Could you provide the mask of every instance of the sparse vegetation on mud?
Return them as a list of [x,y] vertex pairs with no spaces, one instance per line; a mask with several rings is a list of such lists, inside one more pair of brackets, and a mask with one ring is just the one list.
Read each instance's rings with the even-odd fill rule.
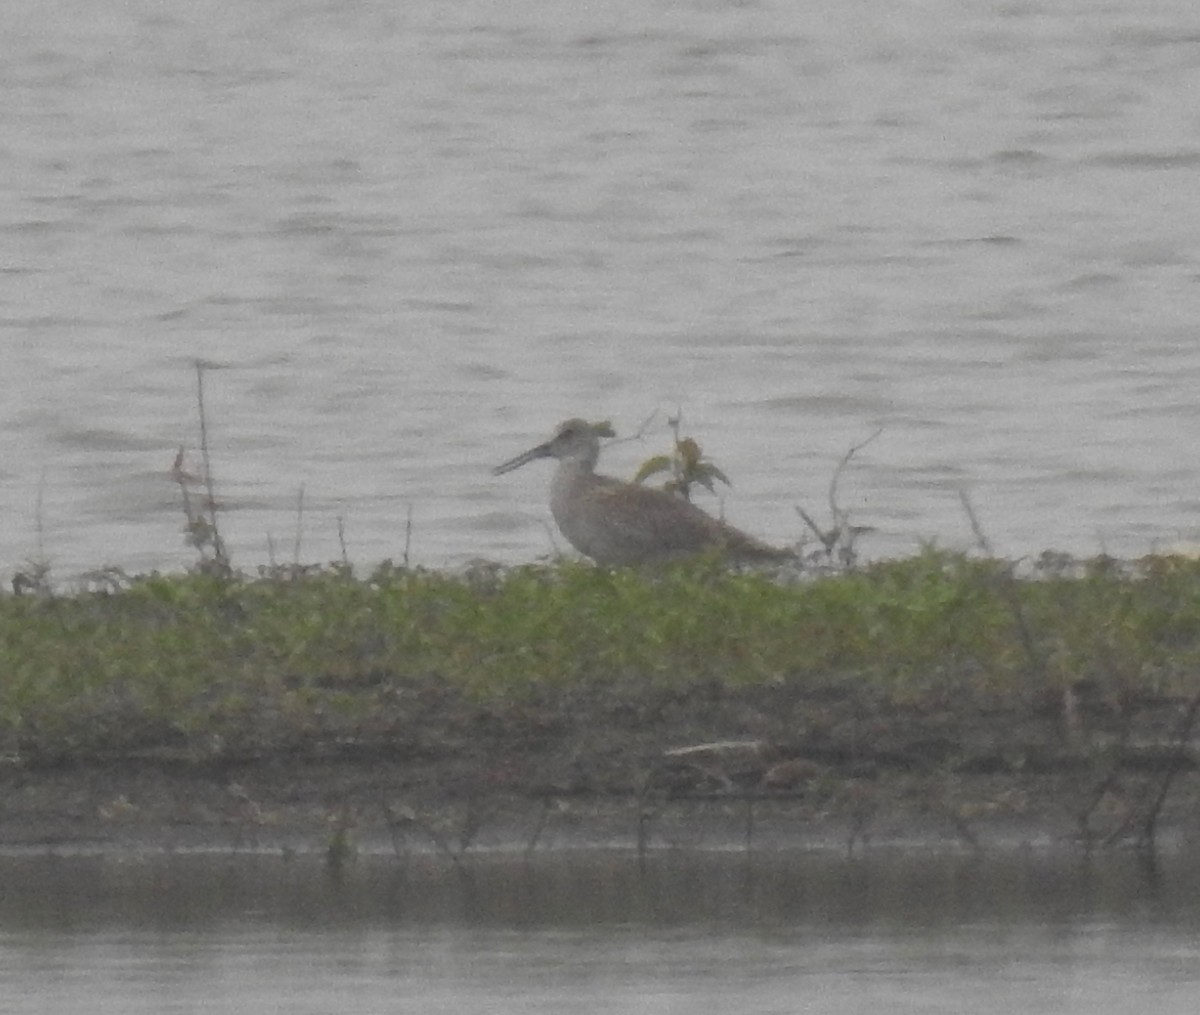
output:
[[392,770],[386,798],[344,796],[339,803],[384,808],[380,814],[497,794],[532,800],[631,799],[793,800],[817,813],[844,817],[854,835],[868,835],[880,793],[899,794],[945,818],[967,842],[978,817],[1022,813],[1050,782],[1084,844],[1133,840],[1148,844],[1182,781],[1195,782],[1193,736],[1200,693],[1200,563],[1179,557],[1151,557],[1133,564],[1048,557],[1019,578],[1006,562],[930,550],[917,556],[814,579],[730,571],[706,559],[654,573],[566,564],[445,574],[385,566],[360,578],[347,567],[286,568],[252,577],[206,573],[109,578],[102,589],[0,596],[0,737],[9,781],[78,765],[165,765],[243,784],[254,767],[333,762]]

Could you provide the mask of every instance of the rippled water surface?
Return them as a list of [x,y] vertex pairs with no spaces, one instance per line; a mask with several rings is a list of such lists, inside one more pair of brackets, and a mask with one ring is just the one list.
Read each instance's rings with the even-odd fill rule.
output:
[[463,873],[425,858],[363,857],[335,879],[313,859],[234,856],[0,857],[6,891],[0,899],[0,1011],[25,1013],[161,1012],[686,1012],[719,1013],[866,1012],[1191,1013],[1200,979],[1195,863],[1175,858],[1152,873],[1129,858],[963,857],[878,854],[849,859],[821,854],[661,857],[640,868],[633,855],[560,854],[529,861],[472,859]]
[[723,503],[729,519],[778,543],[802,534],[793,504],[822,512],[831,469],[846,449],[883,426],[842,480],[842,503],[877,531],[863,547],[873,555],[907,551],[923,538],[960,546],[972,540],[957,494],[967,489],[998,552],[1017,556],[1049,548],[1134,554],[1194,538],[1200,516],[1197,172],[1200,167],[1200,27],[1193,3],[1069,0],[969,4],[604,0],[586,5],[275,0],[12,0],[4,16],[0,292],[0,567],[10,571],[42,549],[62,577],[112,562],[131,570],[187,564],[178,492],[166,476],[179,445],[197,444],[193,361],[208,360],[207,409],[228,542],[244,567],[275,557],[337,558],[341,518],[349,558],[365,563],[402,555],[410,507],[414,561],[444,567],[480,556],[516,561],[547,552],[544,466],[493,480],[488,467],[537,441],[567,414],[610,419],[627,435],[658,409],[646,441],[611,448],[607,467],[624,476],[667,443],[664,415],[675,411],[736,484]]

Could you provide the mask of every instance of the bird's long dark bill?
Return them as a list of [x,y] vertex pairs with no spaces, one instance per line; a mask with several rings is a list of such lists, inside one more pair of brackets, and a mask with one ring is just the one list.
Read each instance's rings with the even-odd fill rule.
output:
[[549,444],[542,444],[498,466],[494,467],[492,471],[493,475],[500,475],[511,471],[539,458],[550,456]]

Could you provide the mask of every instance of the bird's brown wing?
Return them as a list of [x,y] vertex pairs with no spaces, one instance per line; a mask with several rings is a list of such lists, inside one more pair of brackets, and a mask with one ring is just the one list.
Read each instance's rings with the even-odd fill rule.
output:
[[682,556],[714,549],[729,551],[740,555],[758,549],[770,552],[770,548],[733,528],[722,523],[687,501],[662,491],[613,481],[593,486],[586,494],[587,503],[579,506],[598,522],[593,526],[595,539],[583,551],[598,561],[609,563],[629,563]]

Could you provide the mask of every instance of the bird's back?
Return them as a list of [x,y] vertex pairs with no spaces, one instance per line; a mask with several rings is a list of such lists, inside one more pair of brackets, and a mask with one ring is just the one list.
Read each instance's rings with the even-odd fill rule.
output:
[[553,486],[551,508],[558,527],[577,550],[604,565],[625,565],[670,560],[706,552],[719,552],[736,559],[753,560],[780,560],[791,556],[790,552],[775,549],[710,516],[695,505],[666,492],[623,482],[610,477],[560,467]]

